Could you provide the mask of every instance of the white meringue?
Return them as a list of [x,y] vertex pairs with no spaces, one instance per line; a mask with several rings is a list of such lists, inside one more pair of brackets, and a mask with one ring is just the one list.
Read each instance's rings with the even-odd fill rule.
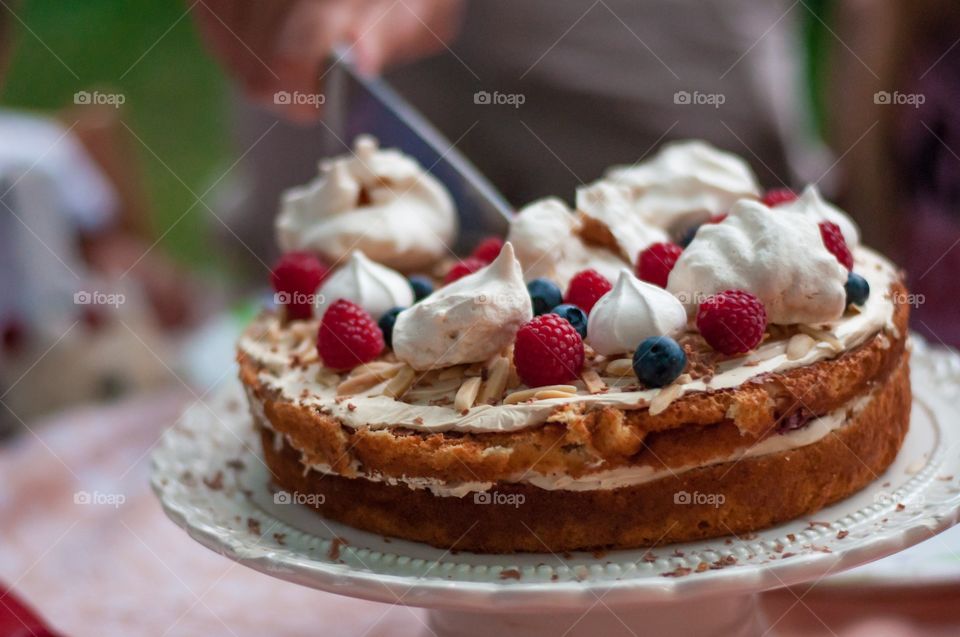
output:
[[756,295],[765,305],[769,321],[777,324],[818,323],[841,318],[846,305],[844,287],[848,272],[825,247],[816,221],[810,217],[778,208],[774,211],[757,201],[741,200],[735,204],[728,217],[722,223],[702,225],[693,240],[683,252],[670,274],[667,289],[691,309],[706,296],[729,289],[741,289]]
[[393,349],[398,358],[417,370],[447,367],[458,364],[484,361],[503,349],[512,342],[518,329],[532,318],[532,304],[512,244],[507,242],[496,259],[491,264],[440,289],[398,315],[393,332]]
[[844,212],[823,199],[816,185],[810,184],[804,190],[800,197],[794,201],[776,206],[776,212],[785,211],[799,213],[809,216],[818,222],[827,221],[834,223],[839,227],[849,248],[853,250],[860,245],[860,234],[859,229],[853,220]]
[[551,197],[533,202],[518,212],[511,221],[507,239],[514,245],[517,257],[523,267],[523,275],[527,281],[541,277],[552,280],[562,289],[566,289],[570,280],[576,273],[589,268],[595,269],[611,281],[616,277],[620,269],[629,264],[617,254],[605,248],[586,244],[579,234],[583,223],[560,199]]
[[652,158],[634,165],[612,167],[606,171],[605,180],[629,187],[631,191],[635,210],[650,223],[674,233],[705,221],[712,215],[728,212],[730,207],[740,198],[757,198],[760,193],[759,185],[749,165],[742,159],[734,154],[721,151],[703,141],[683,141],[667,144]]
[[344,299],[352,301],[368,312],[376,320],[388,310],[394,307],[407,307],[413,303],[414,293],[407,279],[399,273],[370,259],[361,251],[357,250],[352,253],[345,264],[329,276],[321,286],[315,304],[318,316],[322,315],[326,308],[338,299]]
[[633,352],[644,339],[654,336],[675,335],[684,330],[687,322],[686,310],[679,300],[666,290],[638,279],[624,268],[612,289],[597,300],[589,316],[587,342],[600,354],[609,355]]
[[606,227],[610,232],[620,249],[621,256],[630,262],[635,261],[640,252],[653,243],[669,241],[669,236],[665,231],[649,223],[633,206],[630,191],[627,187],[609,182],[599,181],[587,186],[576,188],[576,208],[582,215]]
[[444,186],[411,158],[394,149],[382,150],[371,136],[359,136],[355,142],[354,154],[335,158],[321,164],[319,177],[307,184],[284,192],[276,227],[278,243],[282,251],[311,250],[332,262],[342,260],[354,249],[360,249],[374,260],[398,269],[409,270],[426,267],[447,254],[456,237],[457,221],[453,201]]

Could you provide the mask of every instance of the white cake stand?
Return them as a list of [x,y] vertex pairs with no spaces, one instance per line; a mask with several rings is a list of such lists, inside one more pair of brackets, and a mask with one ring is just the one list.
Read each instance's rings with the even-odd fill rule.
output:
[[751,535],[644,550],[616,551],[603,554],[552,554],[482,555],[442,551],[425,545],[380,537],[327,521],[306,508],[272,492],[239,388],[232,384],[207,405],[195,405],[169,430],[154,455],[153,486],[168,516],[202,544],[249,567],[289,581],[335,593],[388,603],[430,608],[429,623],[437,635],[561,635],[578,636],[660,634],[681,630],[683,635],[749,635],[762,633],[766,622],[759,611],[757,592],[812,581],[896,552],[927,539],[956,523],[960,512],[960,356],[930,347],[916,337],[912,367],[915,398],[910,431],[902,450],[892,467],[862,492],[807,518]]

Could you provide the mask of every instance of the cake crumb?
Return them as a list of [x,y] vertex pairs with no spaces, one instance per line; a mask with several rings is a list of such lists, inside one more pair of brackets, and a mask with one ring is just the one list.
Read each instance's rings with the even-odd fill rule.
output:
[[515,568],[510,569],[504,569],[499,575],[500,580],[505,580],[512,579],[517,580],[521,579],[521,574],[519,570]]
[[905,505],[902,503],[898,503],[896,506],[896,511],[900,512],[906,509]]
[[247,528],[253,533],[259,536],[261,535],[261,525],[259,520],[253,518],[247,517]]
[[691,568],[679,566],[673,570],[669,572],[661,573],[661,576],[666,577],[682,577],[688,575],[692,572]]
[[341,549],[342,546],[348,546],[349,542],[337,536],[333,538],[328,552],[328,556],[331,560],[340,561]]
[[215,475],[211,478],[203,477],[203,483],[210,489],[216,491],[222,490],[224,485],[223,482],[223,471],[218,470]]
[[845,538],[849,535],[849,531],[847,530],[839,530],[837,534],[837,540],[841,540]]

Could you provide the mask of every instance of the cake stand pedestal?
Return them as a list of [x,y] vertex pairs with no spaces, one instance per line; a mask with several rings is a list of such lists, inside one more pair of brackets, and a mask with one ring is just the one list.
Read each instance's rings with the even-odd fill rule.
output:
[[416,543],[380,537],[325,520],[284,492],[272,492],[240,388],[230,384],[208,403],[191,407],[166,434],[153,456],[153,486],[168,516],[200,543],[247,566],[282,579],[334,593],[388,603],[429,608],[428,625],[438,636],[521,635],[602,636],[676,633],[686,635],[761,635],[768,628],[756,600],[760,591],[810,582],[900,551],[957,523],[960,507],[960,359],[955,353],[932,348],[914,337],[913,377],[914,403],[910,430],[896,462],[862,492],[806,518],[746,536],[636,550],[604,553],[487,555],[445,551]]

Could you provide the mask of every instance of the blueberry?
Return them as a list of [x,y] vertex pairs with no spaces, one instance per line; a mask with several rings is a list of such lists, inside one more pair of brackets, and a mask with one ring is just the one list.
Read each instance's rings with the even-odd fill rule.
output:
[[538,278],[531,281],[526,285],[533,305],[533,311],[534,315],[540,315],[548,313],[553,308],[562,303],[562,293],[559,287],[547,278]]
[[861,276],[850,271],[845,287],[847,304],[851,304],[861,306],[869,299],[870,290],[868,282]]
[[421,275],[414,275],[408,278],[409,283],[414,292],[415,302],[419,301],[429,295],[435,290],[432,282],[428,277]]
[[685,230],[680,236],[677,242],[682,248],[686,248],[694,238],[700,226],[701,225],[695,225]]
[[687,359],[683,349],[674,339],[666,336],[656,336],[645,339],[637,348],[633,357],[633,369],[639,380],[649,387],[662,387],[669,384],[681,374],[686,366]]
[[406,308],[400,307],[395,307],[388,310],[382,315],[378,321],[378,325],[383,335],[384,341],[387,347],[392,347],[392,339],[393,331],[396,320],[398,314]]
[[576,330],[582,338],[586,338],[587,334],[587,315],[580,307],[570,304],[562,304],[553,308],[550,312],[559,315],[568,321]]

